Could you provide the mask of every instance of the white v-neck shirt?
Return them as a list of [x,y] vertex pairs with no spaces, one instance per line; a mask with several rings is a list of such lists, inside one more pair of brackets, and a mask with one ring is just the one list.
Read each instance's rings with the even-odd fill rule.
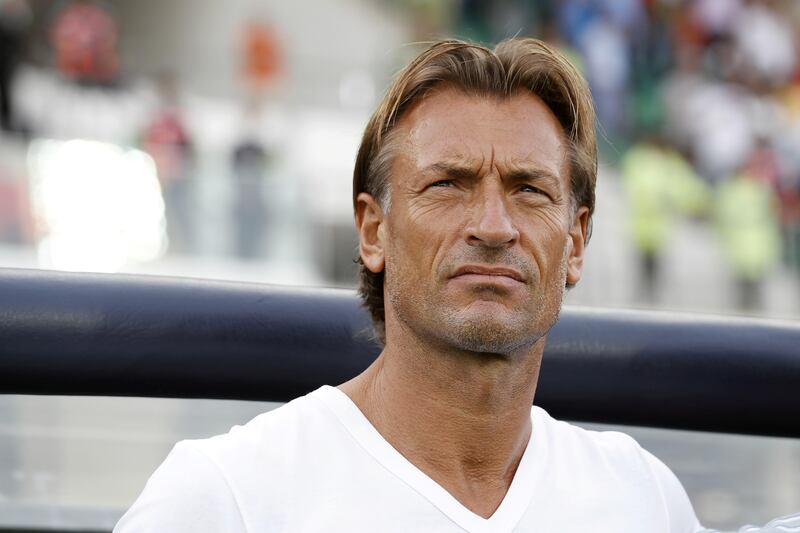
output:
[[553,419],[541,408],[532,407],[532,434],[505,499],[488,520],[470,511],[390,445],[342,391],[326,386],[262,415],[222,436],[178,443],[150,479],[141,495],[115,528],[115,533],[167,532],[172,533],[370,532],[571,533],[693,533],[701,529],[684,489],[669,469],[625,434],[614,432],[593,432]]

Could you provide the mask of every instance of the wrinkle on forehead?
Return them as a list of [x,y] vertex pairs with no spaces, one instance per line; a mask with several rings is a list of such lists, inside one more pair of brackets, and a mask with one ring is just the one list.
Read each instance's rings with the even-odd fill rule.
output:
[[[562,127],[553,113],[539,98],[532,94],[520,93],[505,99],[467,95],[451,89],[437,92],[427,96],[402,117],[397,127],[407,129],[403,144],[405,154],[411,157],[417,170],[439,161],[454,159],[488,168],[512,162],[535,162],[562,176],[569,167],[568,143]],[[502,153],[497,146],[498,142],[502,147]]]

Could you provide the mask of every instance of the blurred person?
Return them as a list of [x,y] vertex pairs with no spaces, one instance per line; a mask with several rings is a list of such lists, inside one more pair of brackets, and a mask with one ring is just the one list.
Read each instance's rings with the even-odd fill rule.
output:
[[587,78],[590,84],[597,108],[599,124],[610,138],[612,144],[626,136],[628,123],[627,108],[631,57],[629,44],[623,30],[614,24],[614,20],[605,13],[595,18],[586,26],[578,40],[578,47],[584,60]]
[[720,38],[725,38],[731,35],[738,20],[740,20],[740,14],[742,10],[742,4],[741,0],[696,0],[688,4],[693,19],[703,31],[704,37],[707,42]]
[[279,38],[274,27],[263,21],[252,19],[244,25],[241,43],[242,72],[246,95],[241,138],[234,146],[231,156],[231,164],[235,195],[233,214],[235,229],[234,243],[237,255],[245,260],[262,255],[263,238],[267,214],[267,207],[262,188],[270,155],[263,138],[263,106],[266,93],[274,87],[283,70],[283,61]]
[[632,114],[632,126],[636,132],[643,131],[651,131],[663,123],[663,107],[660,94],[660,82],[673,67],[674,48],[670,23],[673,16],[671,7],[658,2],[652,2],[645,5],[645,10],[636,28],[630,31],[631,65],[631,88],[633,96]]
[[620,28],[625,34],[630,35],[635,33],[645,27],[647,22],[646,15],[646,8],[645,3],[640,0],[617,0],[613,2],[602,2],[602,8],[616,27]]
[[23,180],[4,175],[3,169],[0,167],[0,242],[16,244],[21,244],[30,241],[31,225],[27,194],[22,189]]
[[692,36],[692,26],[684,21],[686,15],[679,15],[672,30],[674,34],[672,41],[675,47],[673,52],[674,66],[659,83],[657,90],[660,98],[661,115],[664,121],[660,128],[671,144],[686,154],[691,154],[693,147],[693,139],[695,124],[688,104],[689,98],[705,85],[706,81],[703,76],[700,67],[700,53],[699,46],[693,42],[697,38]]
[[194,146],[185,122],[180,104],[176,80],[172,74],[163,74],[159,80],[160,104],[153,117],[143,132],[143,147],[154,160],[164,200],[169,251],[175,253],[192,253],[195,248],[194,207],[195,209],[193,180],[194,162]]
[[95,0],[70,1],[57,14],[50,30],[50,40],[55,52],[56,66],[59,72],[68,79],[86,83],[111,84],[117,80],[119,65],[117,50],[118,30],[116,23],[106,4]]
[[772,147],[769,139],[765,137],[759,137],[757,140],[756,148],[751,154],[744,168],[744,173],[764,183],[774,190],[778,189],[779,183],[779,175],[780,171],[778,158],[775,151]]
[[774,86],[787,82],[793,73],[796,65],[796,45],[791,26],[775,9],[770,2],[749,0],[745,8],[738,12],[733,34],[739,56],[744,77],[754,83]]
[[[709,40],[708,31],[703,24],[699,22],[696,14],[693,9],[698,3],[687,3],[680,0],[676,1],[664,0],[659,3],[667,8],[667,11],[670,15],[670,31],[672,35],[672,40],[677,50],[682,48],[699,51],[705,43]],[[676,68],[681,68],[682,59],[681,54],[676,54]]]
[[253,95],[257,95],[265,91],[280,75],[283,69],[283,62],[279,39],[274,28],[267,23],[251,19],[244,27],[242,41],[242,73],[250,91]]
[[639,282],[638,300],[651,305],[657,303],[662,257],[672,229],[676,212],[697,215],[704,211],[707,201],[706,185],[697,177],[689,164],[678,152],[667,145],[660,136],[652,134],[649,138],[632,146],[623,157],[620,166],[627,200],[628,224],[639,260]]
[[247,259],[260,256],[263,243],[264,228],[266,221],[266,207],[262,189],[268,155],[263,145],[256,140],[248,138],[235,145],[232,157],[232,165],[235,182],[236,199],[234,206],[234,216],[236,223],[236,250],[239,257]]
[[784,254],[783,255],[785,263],[796,272],[800,274],[800,175],[787,176],[782,180],[778,195],[780,202],[780,222]]
[[562,0],[557,3],[557,12],[558,26],[561,34],[569,45],[577,47],[584,33],[600,14],[600,11],[594,0]]
[[493,50],[456,40],[434,43],[398,74],[367,125],[354,167],[353,200],[359,237],[360,291],[383,351],[366,371],[338,387],[325,386],[215,438],[180,442],[148,482],[141,496],[116,526],[117,533],[148,531],[190,532],[301,531],[573,532],[614,533],[626,532],[689,533],[701,530],[685,491],[670,470],[628,436],[615,432],[593,432],[555,420],[533,403],[547,333],[557,320],[565,290],[580,281],[593,208],[597,161],[593,106],[587,83],[565,59],[542,41],[522,39],[501,42]]
[[660,87],[665,130],[671,141],[690,157],[698,173],[710,182],[716,182],[735,173],[744,163],[755,146],[759,125],[753,109],[757,107],[756,98],[748,87],[728,81],[736,72],[736,48],[729,33],[730,21],[739,12],[734,1],[724,5],[714,0],[704,3],[712,7],[703,8],[715,13],[717,9],[724,11],[715,22],[698,20],[701,4],[685,4],[675,15],[673,34],[675,69],[664,78]]
[[23,0],[0,0],[0,130],[13,131],[19,129],[12,107],[11,89],[15,70],[21,57],[24,44],[31,21],[31,13],[29,5]]
[[[505,37],[510,33],[521,34],[539,34],[543,20],[552,10],[552,6],[548,5],[551,0],[536,2],[522,2],[515,0],[506,1],[480,0],[466,0],[453,4],[456,8],[453,24],[454,33],[482,42],[496,41]],[[444,7],[449,4],[440,2]],[[428,4],[436,4],[435,1]]]
[[800,177],[795,176],[791,182],[787,182],[785,187],[779,193],[781,209],[781,226],[784,254],[784,260],[787,266],[800,275]]
[[637,293],[637,300],[653,305],[657,302],[658,284],[660,273],[661,255],[671,227],[671,211],[667,200],[670,177],[666,159],[657,146],[647,141],[633,145],[622,158],[620,166],[627,203],[628,225],[638,258],[639,286]]
[[716,222],[724,254],[736,281],[737,303],[742,311],[755,311],[762,307],[762,283],[767,274],[778,262],[781,252],[781,243],[779,234],[775,193],[768,183],[759,177],[755,163],[752,159],[751,164],[742,168],[740,172],[719,185],[716,197]]
[[456,4],[457,13],[455,19],[457,32],[477,41],[488,41],[493,38],[492,17],[492,12],[495,6],[498,2],[492,2],[489,0],[465,0]]
[[792,84],[784,88],[779,94],[778,101],[783,112],[780,113],[782,126],[774,132],[773,140],[779,169],[777,191],[780,204],[780,222],[782,234],[785,264],[800,274],[800,80],[795,80]]
[[668,107],[680,109],[676,115],[666,115],[672,124],[670,131],[677,132],[693,157],[693,163],[701,175],[712,182],[717,182],[733,174],[745,163],[748,156],[755,149],[757,137],[751,112],[753,95],[741,86],[730,84],[723,84],[696,78],[683,85],[671,87],[676,92],[668,92],[666,96],[674,101]]

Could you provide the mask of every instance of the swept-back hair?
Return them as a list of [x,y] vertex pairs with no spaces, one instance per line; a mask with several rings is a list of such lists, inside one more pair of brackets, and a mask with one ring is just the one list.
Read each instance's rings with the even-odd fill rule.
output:
[[[448,40],[435,43],[417,57],[396,75],[366,127],[356,160],[353,181],[353,202],[356,209],[358,195],[363,191],[372,195],[385,212],[390,208],[389,176],[391,164],[394,127],[405,112],[436,86],[445,85],[472,95],[507,98],[521,91],[528,91],[541,99],[558,119],[567,140],[573,205],[589,207],[589,221],[594,210],[597,167],[597,150],[595,134],[595,113],[588,85],[583,77],[567,59],[549,45],[537,39],[507,39],[492,49],[476,44],[457,40]],[[360,294],[364,304],[371,314],[377,340],[385,343],[384,274],[371,272],[358,257],[360,268]]]

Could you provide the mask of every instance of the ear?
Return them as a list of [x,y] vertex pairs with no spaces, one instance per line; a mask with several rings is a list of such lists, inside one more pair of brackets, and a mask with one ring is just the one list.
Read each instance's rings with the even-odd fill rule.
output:
[[378,273],[384,270],[385,262],[384,241],[384,217],[382,209],[370,194],[362,192],[357,196],[355,222],[359,237],[359,251],[362,262],[372,273]]
[[581,206],[577,211],[569,231],[570,251],[567,258],[567,272],[566,283],[570,286],[577,284],[581,278],[589,221],[589,209],[585,206]]

